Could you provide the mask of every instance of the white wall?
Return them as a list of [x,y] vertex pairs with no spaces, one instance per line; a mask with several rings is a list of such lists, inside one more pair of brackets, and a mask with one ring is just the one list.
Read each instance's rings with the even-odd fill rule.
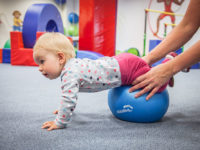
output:
[[[144,19],[145,13],[144,8],[148,8],[149,2],[149,0],[118,0],[117,24],[116,49],[122,51],[123,51],[131,47],[135,47],[139,49],[141,54],[142,54],[143,50],[144,28]],[[149,47],[148,47],[150,38],[151,39],[158,39],[157,37],[153,36],[152,32],[150,30],[150,25],[155,32],[156,28],[156,22],[158,15],[160,14],[151,12],[152,13],[149,13],[150,20],[149,18],[150,24],[151,25],[147,24],[147,34],[146,51],[148,51]],[[189,0],[185,0],[183,4],[179,6],[175,4],[172,5],[172,10],[174,10],[174,13],[180,14],[184,14],[186,10],[189,3]],[[171,21],[169,17],[165,17],[160,23],[160,32],[157,34],[162,37],[163,37],[164,31],[164,23],[171,23]],[[157,3],[156,0],[152,0],[152,3],[150,8],[156,10],[164,11],[164,4],[162,3]],[[198,40],[199,40],[200,34],[200,29],[189,42],[185,45],[185,50],[189,47]],[[177,24],[181,21],[182,17],[177,16],[176,19],[176,24]],[[173,29],[169,26],[167,29],[168,33]]]

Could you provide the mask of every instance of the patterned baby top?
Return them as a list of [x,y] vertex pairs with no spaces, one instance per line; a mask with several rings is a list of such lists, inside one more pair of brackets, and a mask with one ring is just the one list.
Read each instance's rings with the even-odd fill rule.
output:
[[61,128],[66,126],[67,124],[71,119],[71,117],[76,105],[78,96],[78,92],[96,92],[112,88],[117,87],[121,85],[121,75],[119,65],[116,59],[111,57],[103,57],[96,60],[92,60],[85,58],[84,59],[74,58],[70,59],[66,64],[61,73],[61,81],[62,85],[61,87],[62,91],[61,106],[58,113],[57,117],[55,121],[57,126]]

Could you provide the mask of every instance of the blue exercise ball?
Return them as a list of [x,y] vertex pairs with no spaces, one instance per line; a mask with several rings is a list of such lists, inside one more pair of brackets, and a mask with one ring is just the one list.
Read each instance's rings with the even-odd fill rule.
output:
[[167,90],[164,90],[164,91],[160,93],[156,93],[150,100],[146,101],[146,97],[148,93],[136,98],[133,96],[141,90],[137,90],[131,93],[130,94],[128,90],[129,90],[131,86],[122,86],[120,87],[114,88],[110,90],[109,89],[108,98],[108,104],[111,111],[114,116],[121,120],[132,122],[141,123],[150,123],[159,121],[164,116],[167,111],[169,104],[169,96]]
[[73,12],[69,13],[68,17],[68,21],[73,24],[77,24],[79,20],[79,18],[77,14]]

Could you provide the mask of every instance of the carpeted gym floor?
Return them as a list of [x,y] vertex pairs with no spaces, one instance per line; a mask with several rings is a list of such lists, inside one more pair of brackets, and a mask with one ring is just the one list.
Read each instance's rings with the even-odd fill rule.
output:
[[41,128],[42,123],[46,121],[54,120],[55,116],[51,113],[59,107],[60,87],[60,80],[49,80],[40,75],[36,67],[12,66],[9,64],[0,64],[0,146],[0,150],[119,150],[170,150],[200,150],[200,70],[192,70],[188,73],[180,73],[175,76],[175,88],[168,88],[170,99],[170,105],[168,111],[164,117],[160,122],[147,124],[126,122],[116,119],[111,113],[107,104],[107,91],[96,93],[80,93],[77,107],[74,114],[73,119],[68,128],[60,130],[56,130],[49,132]]

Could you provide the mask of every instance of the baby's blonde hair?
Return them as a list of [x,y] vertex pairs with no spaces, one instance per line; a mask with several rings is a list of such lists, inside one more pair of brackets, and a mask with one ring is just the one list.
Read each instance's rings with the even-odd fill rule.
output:
[[64,53],[66,57],[70,58],[74,58],[75,57],[75,53],[73,45],[71,43],[67,37],[61,33],[57,32],[47,32],[40,36],[38,40],[36,42],[33,48],[33,51],[38,51],[36,50],[42,49],[53,52],[54,53],[58,52],[62,52]]

